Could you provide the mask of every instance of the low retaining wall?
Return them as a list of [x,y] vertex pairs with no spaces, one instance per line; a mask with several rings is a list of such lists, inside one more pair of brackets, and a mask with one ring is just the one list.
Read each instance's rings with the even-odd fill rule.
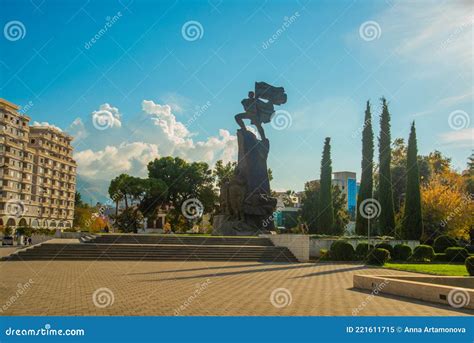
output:
[[[325,249],[329,250],[332,243],[340,239],[337,239],[311,238],[309,242],[309,257],[316,258],[320,257],[320,250]],[[379,239],[370,239],[370,244],[375,245],[381,243],[387,243],[393,246],[400,244],[407,244],[413,249],[421,243],[415,240],[392,240],[388,241]],[[351,244],[355,249],[359,243],[367,243],[367,239],[341,239]]]
[[[433,276],[429,277],[430,283],[427,283],[427,277],[421,277],[416,281],[417,277],[410,277],[408,281],[406,277],[397,278],[397,276],[382,276],[360,275],[354,275],[353,282],[354,288],[364,289],[371,291],[375,294],[381,293],[405,297],[430,302],[448,305],[456,309],[474,309],[474,290],[463,287],[470,279],[471,283],[474,278],[454,277],[439,277]],[[456,279],[460,279],[458,287],[440,284],[441,282],[447,283],[446,279],[450,279],[448,283],[452,284],[456,283]],[[436,279],[439,279],[439,283],[436,283]]]
[[281,247],[285,247],[289,249],[299,262],[305,262],[309,261],[309,235],[289,234],[279,234],[273,235],[269,234],[260,235],[260,237],[269,238],[275,246]]

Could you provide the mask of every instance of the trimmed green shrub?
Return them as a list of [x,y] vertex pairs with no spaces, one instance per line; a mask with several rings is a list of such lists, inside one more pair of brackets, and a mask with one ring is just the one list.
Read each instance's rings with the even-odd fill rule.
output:
[[390,258],[390,252],[386,249],[380,248],[376,248],[372,250],[368,256],[368,260],[367,263],[373,265],[384,265]]
[[322,260],[329,260],[329,251],[326,249],[320,249],[320,255],[319,259]]
[[352,245],[349,243],[345,241],[336,241],[331,245],[329,254],[330,254],[331,259],[337,261],[350,261],[354,260],[355,251]]
[[438,262],[447,262],[447,258],[445,253],[435,253],[435,255],[433,261]]
[[469,256],[465,261],[465,265],[468,272],[470,276],[474,276],[474,256]]
[[448,262],[464,262],[469,255],[468,251],[464,248],[460,247],[450,247],[445,250],[446,257]]
[[474,254],[474,245],[469,245],[465,246],[465,248],[470,254]]
[[393,257],[394,253],[394,248],[388,243],[380,243],[376,245],[375,248],[379,248],[388,250],[390,253],[391,257]]
[[410,257],[412,255],[412,251],[411,247],[405,244],[397,244],[393,249],[393,253],[392,257],[394,260],[403,261],[407,261]]
[[369,253],[374,247],[371,243],[370,246],[370,248],[368,243],[360,243],[356,246],[355,253],[357,258],[363,260],[365,260],[367,257]]
[[411,259],[414,261],[419,262],[429,262],[433,260],[435,255],[435,253],[432,247],[428,245],[420,245],[414,248]]
[[459,246],[457,241],[453,238],[449,236],[445,235],[443,235],[438,237],[434,240],[433,247],[436,253],[444,253],[447,248],[451,247],[455,247]]

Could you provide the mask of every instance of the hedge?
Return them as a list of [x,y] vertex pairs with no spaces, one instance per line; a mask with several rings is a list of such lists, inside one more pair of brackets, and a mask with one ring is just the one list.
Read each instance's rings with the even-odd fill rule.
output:
[[452,247],[456,247],[458,246],[458,242],[453,238],[449,236],[445,235],[441,235],[434,240],[433,247],[436,253],[444,253],[447,248]]
[[354,260],[355,251],[354,250],[353,246],[349,243],[345,241],[336,241],[331,245],[329,254],[331,259],[337,261],[350,261]]
[[398,244],[394,246],[392,258],[395,260],[402,261],[407,261],[410,257],[412,255],[412,251],[411,247],[405,244]]
[[465,261],[465,265],[468,272],[470,276],[474,276],[474,256],[469,256]]
[[369,244],[367,243],[359,243],[356,247],[355,251],[356,257],[360,259],[365,260],[370,252],[374,247],[371,243],[369,247]]
[[368,256],[368,260],[367,263],[373,265],[384,265],[390,258],[390,252],[386,249],[380,248],[376,248],[372,250]]
[[469,256],[469,255],[468,251],[464,248],[460,247],[450,247],[445,250],[446,257],[448,262],[459,262],[463,263]]
[[418,245],[413,251],[413,253],[410,259],[416,262],[429,262],[433,260],[435,255],[435,253],[432,247],[428,245]]
[[375,248],[379,248],[388,250],[392,258],[394,254],[394,248],[388,243],[380,243],[376,245]]

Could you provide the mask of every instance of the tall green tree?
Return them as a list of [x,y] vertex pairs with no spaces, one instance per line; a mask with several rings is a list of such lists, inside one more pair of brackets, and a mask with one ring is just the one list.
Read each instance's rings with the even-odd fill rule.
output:
[[371,102],[367,101],[364,122],[364,128],[362,134],[362,144],[361,179],[359,192],[357,200],[356,219],[356,233],[360,235],[366,235],[368,231],[368,220],[362,216],[360,214],[359,208],[362,201],[373,197],[373,162],[374,148],[372,122],[370,103]]
[[382,97],[382,113],[380,119],[379,155],[379,192],[378,199],[380,203],[379,230],[382,235],[393,235],[395,232],[395,221],[391,171],[391,144],[390,121],[390,115],[386,99]]
[[417,145],[415,124],[413,121],[411,128],[408,144],[406,171],[406,196],[403,221],[402,226],[402,234],[405,239],[409,239],[416,240],[420,239],[423,233],[423,224],[421,208],[420,183],[420,179],[417,156]]
[[334,223],[334,216],[332,196],[332,165],[330,147],[330,139],[328,136],[325,140],[322,157],[321,164],[320,187],[320,198],[319,202],[320,206],[319,219],[319,225],[323,233],[327,233],[329,234],[333,233]]

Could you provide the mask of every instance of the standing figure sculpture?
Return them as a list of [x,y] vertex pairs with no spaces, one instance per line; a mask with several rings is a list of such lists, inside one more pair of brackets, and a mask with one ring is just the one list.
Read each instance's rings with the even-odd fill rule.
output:
[[[266,137],[262,124],[270,122],[272,116],[275,112],[274,105],[280,105],[286,103],[287,97],[283,87],[275,87],[263,82],[255,82],[255,91],[250,91],[247,98],[241,101],[245,111],[234,116],[240,128],[237,132],[238,154],[238,163],[232,176],[224,181],[220,190],[220,214],[214,217],[213,228],[213,235],[255,235],[273,230],[274,226],[273,219],[277,200],[271,196],[267,164],[267,159],[270,147],[270,143]],[[261,140],[258,140],[254,134],[246,129],[244,119],[248,119],[257,127]]]
[[[255,82],[255,91],[249,91],[248,98],[242,100],[241,102],[244,108],[245,112],[237,114],[235,117],[236,122],[243,130],[247,130],[243,119],[249,119],[252,124],[256,126],[262,140],[266,139],[265,133],[261,123],[269,123],[274,112],[274,105],[280,105],[286,103],[287,97],[283,87],[275,87],[263,82]],[[267,100],[266,102],[262,100],[261,99]]]

